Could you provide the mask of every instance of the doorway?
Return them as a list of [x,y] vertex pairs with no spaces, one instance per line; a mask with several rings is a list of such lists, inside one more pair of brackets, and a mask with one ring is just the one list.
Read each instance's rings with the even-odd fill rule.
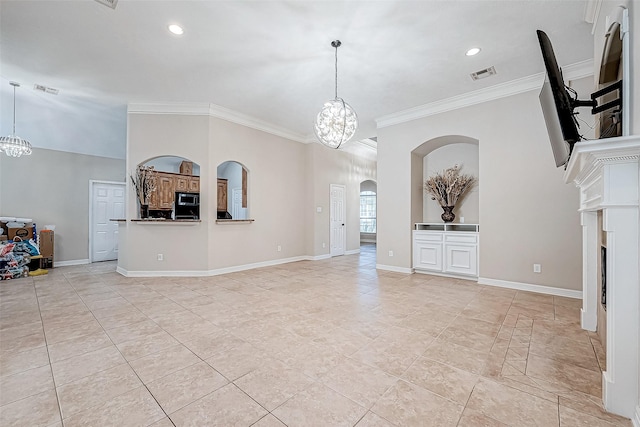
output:
[[125,205],[125,183],[118,182],[96,181],[90,180],[89,238],[89,260],[91,263],[118,259],[118,223],[110,220],[115,219],[124,219],[126,215]]
[[345,185],[330,184],[330,255],[333,257],[343,255],[345,254],[346,240],[346,231],[345,227],[346,219],[345,192]]

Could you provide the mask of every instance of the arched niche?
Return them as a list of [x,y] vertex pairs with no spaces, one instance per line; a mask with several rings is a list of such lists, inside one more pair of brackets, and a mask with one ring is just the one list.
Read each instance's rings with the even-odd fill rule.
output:
[[148,214],[150,218],[181,219],[200,219],[200,166],[192,160],[178,156],[165,155],[153,158],[143,162],[138,166],[152,167],[155,172],[156,182],[156,188],[152,193],[149,201]]
[[377,183],[372,180],[365,180],[360,183],[360,243],[376,243],[377,231]]
[[412,184],[412,222],[433,222],[438,223],[442,222],[441,215],[443,211],[437,202],[433,200],[424,190],[424,182],[427,178],[435,173],[457,165],[461,168],[461,172],[476,177],[477,183],[463,198],[454,210],[456,217],[455,222],[459,222],[464,218],[464,223],[479,223],[479,140],[470,137],[459,135],[447,135],[428,140],[416,147],[412,152],[412,166],[411,170]]
[[217,167],[217,219],[246,220],[249,218],[248,209],[249,209],[248,198],[248,169],[240,162],[230,160],[222,163]]

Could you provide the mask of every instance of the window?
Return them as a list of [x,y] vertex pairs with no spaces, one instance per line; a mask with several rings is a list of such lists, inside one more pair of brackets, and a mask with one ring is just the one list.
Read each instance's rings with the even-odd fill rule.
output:
[[372,191],[361,191],[360,196],[360,233],[376,233],[376,193]]

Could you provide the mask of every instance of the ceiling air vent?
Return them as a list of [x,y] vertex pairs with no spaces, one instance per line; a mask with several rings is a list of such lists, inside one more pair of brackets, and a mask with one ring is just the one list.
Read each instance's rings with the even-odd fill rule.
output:
[[118,0],[94,0],[96,1],[99,3],[100,3],[113,9],[115,9],[117,4]]
[[493,75],[497,74],[495,69],[493,65],[491,67],[481,70],[478,71],[470,74],[472,79],[475,80],[473,81],[478,80],[489,77]]
[[57,95],[59,92],[59,90],[57,89],[38,84],[34,84],[34,90],[35,90],[43,92],[50,94]]

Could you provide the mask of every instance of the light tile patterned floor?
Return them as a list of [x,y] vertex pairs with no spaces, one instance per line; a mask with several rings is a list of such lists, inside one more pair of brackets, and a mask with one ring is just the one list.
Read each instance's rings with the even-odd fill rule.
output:
[[580,301],[478,285],[473,282],[425,275],[407,275],[375,271],[375,246],[364,246],[361,254],[311,262],[301,262],[206,278],[125,278],[114,272],[115,263],[57,268],[45,276],[0,282],[0,425],[5,426],[370,426],[630,426],[631,422],[602,410],[600,370],[604,363],[604,350],[595,336],[578,328]]

